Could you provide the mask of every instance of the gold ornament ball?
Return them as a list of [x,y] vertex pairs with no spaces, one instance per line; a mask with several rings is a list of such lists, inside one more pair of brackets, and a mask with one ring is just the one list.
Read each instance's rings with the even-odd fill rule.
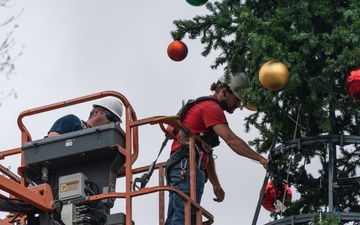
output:
[[257,107],[248,103],[245,105],[244,106],[245,108],[251,111],[256,111],[257,109]]
[[260,68],[259,75],[259,80],[263,87],[271,91],[278,91],[284,88],[286,85],[288,81],[289,77],[289,73],[287,68],[283,63],[278,61],[273,60],[267,62]]

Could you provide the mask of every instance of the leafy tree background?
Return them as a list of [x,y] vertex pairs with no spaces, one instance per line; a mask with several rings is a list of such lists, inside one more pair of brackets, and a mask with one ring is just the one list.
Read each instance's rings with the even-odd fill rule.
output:
[[[348,135],[360,135],[359,102],[354,101],[348,94],[346,88],[346,80],[350,71],[360,65],[360,0],[276,0],[258,1],[250,0],[244,1],[225,0],[208,2],[205,6],[209,12],[206,16],[197,16],[190,20],[174,20],[175,28],[171,33],[174,39],[182,40],[185,36],[191,39],[199,39],[204,46],[202,55],[206,57],[212,51],[220,52],[211,66],[213,69],[224,68],[224,74],[228,77],[242,72],[247,74],[252,82],[245,90],[244,104],[249,103],[257,107],[257,111],[246,118],[244,130],[248,131],[253,125],[261,134],[249,143],[261,153],[268,153],[275,134],[279,133],[277,141],[281,143],[302,137],[343,134]],[[296,185],[297,191],[301,193],[300,199],[293,201],[290,208],[285,211],[285,215],[317,212],[328,204],[327,184],[323,185]],[[258,72],[263,64],[271,60],[280,61],[288,67],[290,75],[289,82],[283,90],[275,92],[264,89],[259,82]],[[316,144],[300,151],[305,163],[292,161],[290,171],[295,177],[314,178],[306,170],[306,164],[310,164],[315,157],[320,159],[322,167],[319,172],[319,179],[327,180],[328,174],[328,153],[326,144]],[[357,176],[360,149],[355,143],[350,149],[341,146],[336,149],[337,158],[334,171],[334,177],[345,178]],[[334,203],[342,211],[359,211],[359,185],[351,185],[337,189]],[[287,166],[289,162],[286,156],[278,160],[279,165]]]

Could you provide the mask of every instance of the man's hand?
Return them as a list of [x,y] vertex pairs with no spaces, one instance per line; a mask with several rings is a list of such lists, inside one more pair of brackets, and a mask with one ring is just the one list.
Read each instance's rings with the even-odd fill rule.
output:
[[262,164],[265,169],[267,168],[268,160],[266,158],[262,157],[259,162]]
[[217,202],[222,202],[224,200],[225,194],[225,193],[222,188],[220,184],[216,184],[218,185],[213,186],[213,190],[216,197],[217,198],[212,199]]

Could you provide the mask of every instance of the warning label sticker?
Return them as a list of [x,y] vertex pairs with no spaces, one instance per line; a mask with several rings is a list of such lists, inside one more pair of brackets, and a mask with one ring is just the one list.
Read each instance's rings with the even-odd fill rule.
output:
[[60,192],[65,192],[75,190],[79,188],[79,181],[70,181],[72,182],[68,182],[66,183],[60,184]]

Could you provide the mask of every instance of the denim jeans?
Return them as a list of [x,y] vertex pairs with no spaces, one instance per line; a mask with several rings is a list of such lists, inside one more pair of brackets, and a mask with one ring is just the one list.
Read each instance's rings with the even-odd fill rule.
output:
[[[189,196],[190,196],[190,168],[189,157],[187,156],[181,160],[172,167],[167,173],[168,181],[168,185],[172,186],[180,190]],[[185,225],[185,220],[184,216],[185,212],[184,207],[184,201],[180,198],[174,193],[170,191],[169,196],[168,213],[165,225]],[[200,204],[205,184],[207,180],[207,177],[204,171],[197,169],[196,172],[196,203]],[[191,209],[191,224],[194,225],[196,224],[196,213],[195,209]],[[180,176],[182,169],[186,167],[186,175],[183,180]],[[173,155],[172,160],[176,160],[176,155]]]

